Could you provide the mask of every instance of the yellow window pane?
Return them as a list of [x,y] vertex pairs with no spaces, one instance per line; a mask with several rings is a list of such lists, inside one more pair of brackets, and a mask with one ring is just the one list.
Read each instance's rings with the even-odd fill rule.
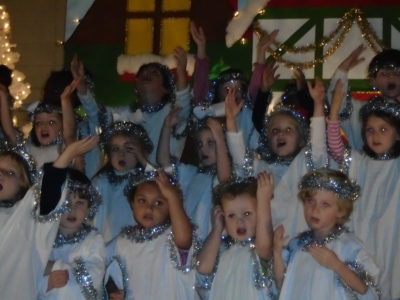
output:
[[177,46],[181,46],[185,51],[189,51],[189,22],[190,22],[189,18],[165,18],[162,22],[161,28],[160,49],[160,54],[165,55],[171,54]]
[[152,53],[153,49],[153,29],[154,25],[152,19],[128,19],[127,22],[126,50],[126,54],[134,55],[137,54]]
[[191,0],[164,0],[163,3],[162,9],[165,11],[175,11],[190,10],[191,6]]
[[127,3],[127,8],[128,12],[141,12],[145,11],[146,12],[155,10],[155,0],[128,0]]

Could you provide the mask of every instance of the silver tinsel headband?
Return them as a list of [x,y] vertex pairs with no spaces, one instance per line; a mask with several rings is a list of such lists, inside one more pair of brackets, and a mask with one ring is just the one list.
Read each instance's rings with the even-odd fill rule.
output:
[[333,192],[338,198],[343,199],[347,199],[351,201],[356,201],[360,195],[360,186],[350,179],[344,174],[339,171],[326,168],[322,168],[312,171],[303,176],[299,184],[299,190],[305,189],[309,189],[326,190]]
[[79,192],[83,194],[83,198],[88,200],[90,205],[89,210],[87,217],[89,219],[90,219],[94,218],[99,206],[102,202],[102,198],[99,192],[90,184],[85,184],[69,179],[68,182],[67,186],[70,193]]
[[218,99],[219,95],[219,87],[223,85],[225,83],[230,82],[232,83],[239,82],[241,83],[242,93],[242,98],[246,100],[248,100],[247,90],[248,86],[248,82],[246,78],[244,77],[242,73],[235,71],[232,72],[226,71],[215,79],[210,82],[210,86],[206,101],[208,105],[219,102],[224,101],[224,99]]
[[42,102],[40,102],[37,106],[33,112],[33,117],[40,113],[57,113],[62,114],[62,112],[61,107],[57,106],[53,104]]
[[[130,201],[129,197],[136,188],[138,186],[143,183],[148,182],[153,182],[158,175],[157,169],[144,172],[141,176],[134,176],[130,178],[128,183],[124,189],[124,194],[128,199],[128,201]],[[173,176],[169,176],[167,175],[171,184],[173,185],[177,185],[178,183],[175,177]],[[172,171],[175,172],[175,170]]]
[[101,135],[101,143],[103,146],[107,146],[113,136],[122,133],[127,134],[131,136],[139,138],[139,139],[143,146],[145,150],[149,153],[153,150],[153,144],[148,136],[147,132],[143,127],[132,122],[126,121],[118,121],[111,124]]
[[364,120],[374,113],[383,113],[393,118],[398,121],[400,121],[400,105],[397,101],[393,100],[387,100],[382,97],[377,96],[369,100],[367,104],[362,107],[360,111],[360,120]]
[[257,182],[255,177],[234,177],[229,180],[219,184],[213,189],[213,199],[214,205],[215,205],[219,204],[223,195],[231,192],[235,193],[234,189],[240,189],[240,186],[241,187],[253,184],[257,185],[256,181]]
[[28,153],[23,145],[12,146],[6,143],[7,144],[2,144],[0,148],[0,155],[4,155],[8,153],[6,152],[11,152],[15,154],[20,157],[25,164],[26,168],[28,174],[27,175],[29,181],[31,185],[38,183],[41,177],[41,170],[37,168],[37,167],[36,163],[33,157]]

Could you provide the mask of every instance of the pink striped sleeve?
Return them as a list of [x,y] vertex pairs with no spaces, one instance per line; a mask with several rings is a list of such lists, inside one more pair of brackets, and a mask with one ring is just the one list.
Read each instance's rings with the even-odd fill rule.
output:
[[337,163],[341,163],[343,160],[344,151],[345,149],[343,141],[340,134],[340,121],[330,121],[328,118],[327,125],[327,134],[328,146],[329,152],[334,159]]

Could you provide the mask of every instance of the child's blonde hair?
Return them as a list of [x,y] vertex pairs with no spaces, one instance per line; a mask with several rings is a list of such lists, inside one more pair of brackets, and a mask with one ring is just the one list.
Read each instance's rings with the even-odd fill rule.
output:
[[312,171],[303,176],[299,184],[299,190],[298,197],[300,201],[304,202],[315,194],[319,190],[326,190],[335,194],[338,200],[337,203],[340,211],[345,213],[338,221],[338,225],[344,224],[348,219],[352,213],[354,201],[359,197],[360,191],[360,187],[348,178],[348,176],[341,172],[336,170],[325,168],[321,168],[314,171]]

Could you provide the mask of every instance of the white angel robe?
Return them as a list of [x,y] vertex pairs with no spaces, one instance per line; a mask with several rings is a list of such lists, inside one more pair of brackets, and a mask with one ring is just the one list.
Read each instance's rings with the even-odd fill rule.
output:
[[222,242],[215,273],[208,275],[196,274],[196,288],[202,300],[239,300],[246,299],[250,300],[273,299],[275,292],[272,276],[271,264],[269,263],[266,270],[263,270],[260,260],[255,250],[255,245],[253,241],[233,242],[228,238]]
[[104,241],[100,233],[90,227],[84,227],[79,231],[70,239],[64,238],[59,234],[56,239],[49,260],[55,261],[52,271],[61,270],[67,270],[69,274],[69,279],[66,285],[60,288],[55,288],[47,292],[48,282],[49,276],[42,276],[41,293],[38,299],[45,300],[72,300],[101,299],[103,294],[103,280],[105,269],[105,246]]
[[198,249],[198,244],[193,242],[191,248],[188,252],[186,262],[182,264],[180,252],[174,242],[171,227],[168,223],[149,229],[140,230],[139,226],[125,228],[118,237],[107,246],[107,254],[108,260],[112,259],[107,269],[105,279],[105,283],[111,278],[119,289],[124,291],[126,300],[138,300],[161,299],[170,300],[183,299],[187,300],[194,299],[195,290],[194,292],[195,275],[192,269],[195,265],[196,259],[195,255]]
[[0,208],[0,263],[2,275],[0,278],[0,294],[2,299],[36,299],[39,289],[40,278],[42,277],[59,225],[58,216],[67,210],[64,203],[67,195],[67,189],[64,187],[61,197],[56,208],[49,215],[37,217],[42,221],[37,221],[35,217],[39,215],[39,206],[34,204],[39,202],[40,194],[40,185],[36,185],[29,189],[22,200],[18,201],[12,208]]
[[[282,255],[287,266],[282,287],[280,293],[279,300],[299,299],[306,300],[322,299],[327,300],[360,299],[359,300],[379,300],[379,290],[376,285],[379,270],[372,257],[358,238],[344,227],[339,227],[334,233],[322,240],[317,241],[313,239],[311,231],[305,232],[290,241],[287,247],[283,248]],[[370,284],[367,291],[364,295],[359,294],[343,283],[335,272],[320,265],[311,255],[307,250],[307,246],[313,243],[317,243],[335,252],[339,259],[347,264],[366,284]]]

